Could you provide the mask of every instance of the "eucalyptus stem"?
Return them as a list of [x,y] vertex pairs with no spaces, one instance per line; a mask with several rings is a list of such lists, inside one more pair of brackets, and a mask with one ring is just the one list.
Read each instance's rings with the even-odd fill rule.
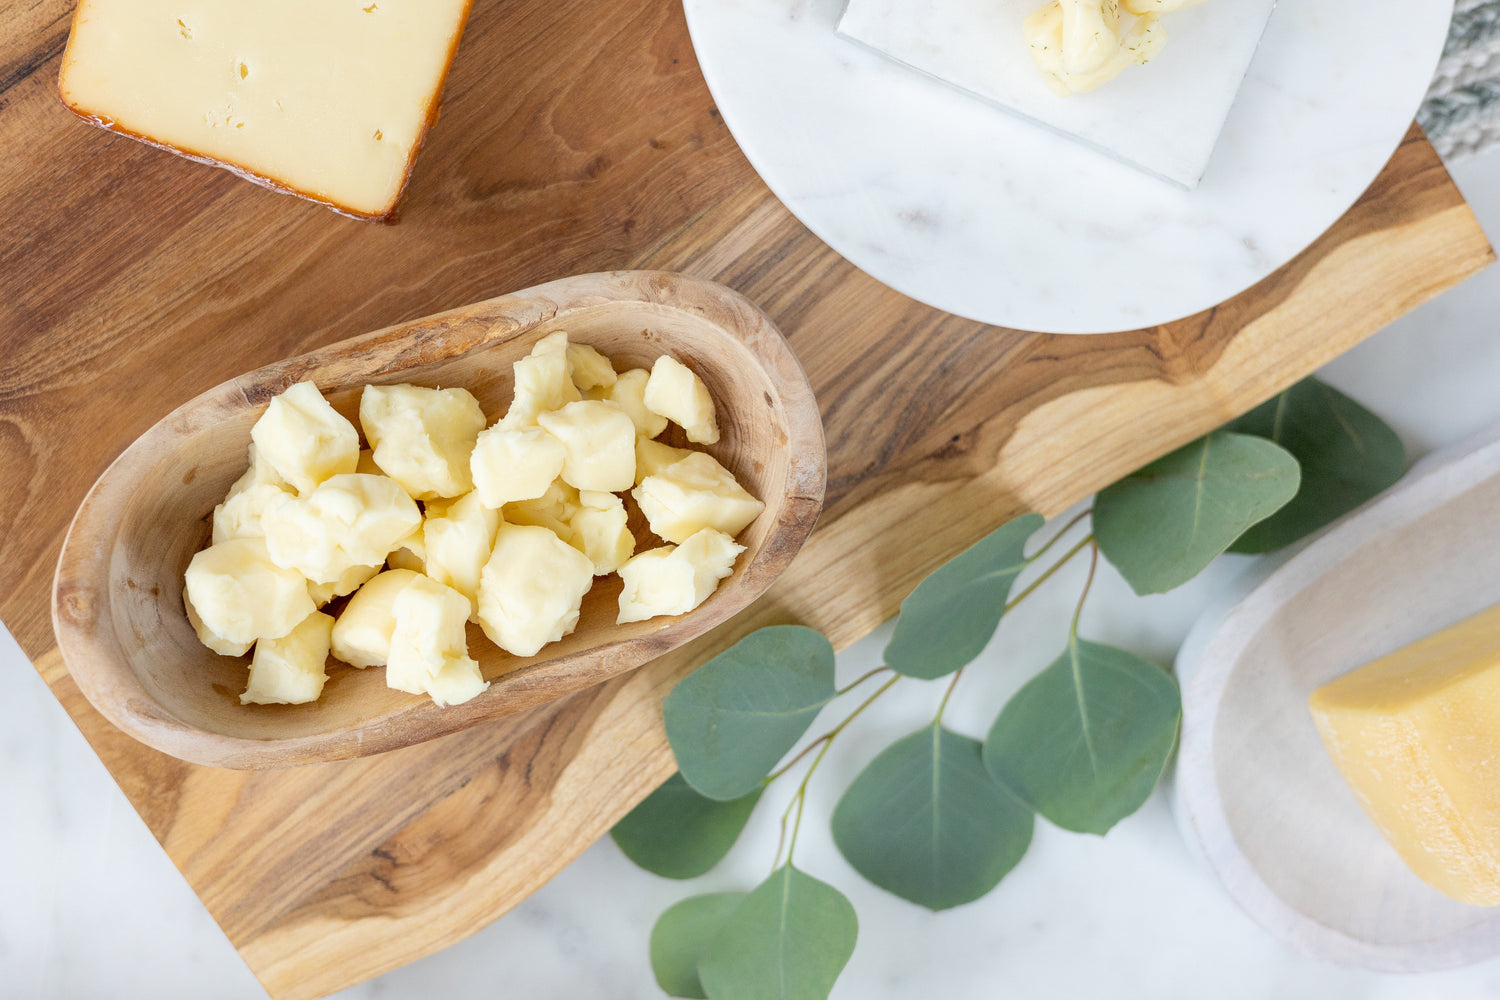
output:
[[1029,596],[1087,546],[1094,544],[1094,537],[1091,533],[1071,548],[1019,594],[1005,605],[1004,613],[1007,613]]
[[883,665],[867,672],[845,686],[835,690],[835,697],[840,696],[851,691],[859,686],[865,681],[883,672],[891,670],[888,665]]
[[1091,514],[1093,508],[1089,507],[1079,513],[1060,529],[1032,555],[1026,558],[1026,562],[1030,563],[1039,559],[1049,551],[1070,530]]
[[815,747],[821,747],[798,786],[781,817],[778,844],[773,860],[772,871],[776,870],[786,838],[787,822],[795,805],[797,814],[792,830],[791,842],[787,849],[787,859],[789,864],[794,851],[802,814],[802,806],[810,779],[826,755],[836,737],[867,708],[901,679],[901,675],[896,674],[869,696],[836,726],[816,739],[801,751],[787,764],[766,778],[764,784],[768,784],[787,771]]
[[[1089,572],[1083,589],[1080,595],[1070,627],[1070,641],[1076,640],[1077,636],[1079,623],[1084,604],[1091,590],[1094,581],[1098,563],[1099,551],[1097,544],[1092,544],[1092,551]],[[1087,541],[1093,543],[1092,534]]]
[[943,696],[938,707],[936,715],[934,720],[934,724],[940,724],[946,707],[966,667],[961,667],[954,674],[953,678]]

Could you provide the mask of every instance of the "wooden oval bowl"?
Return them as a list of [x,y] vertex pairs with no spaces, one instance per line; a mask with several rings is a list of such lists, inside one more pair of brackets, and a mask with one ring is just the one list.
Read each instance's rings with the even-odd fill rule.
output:
[[1422,460],[1399,484],[1292,555],[1261,562],[1193,628],[1176,660],[1185,698],[1174,802],[1179,824],[1241,907],[1273,934],[1299,950],[1320,959],[1386,971],[1413,972],[1456,967],[1500,954],[1500,908],[1473,907],[1450,899],[1417,878],[1369,819],[1323,746],[1306,703],[1311,691],[1338,676],[1500,601],[1500,540],[1493,527],[1500,506],[1500,427],[1479,439]]
[[[114,725],[157,750],[199,764],[238,768],[278,767],[370,755],[430,739],[550,701],[630,670],[724,622],[759,596],[790,562],[814,526],[824,495],[826,458],[820,418],[811,388],[789,346],[765,315],[743,297],[717,284],[665,272],[617,272],[568,278],[374,332],[242,375],[178,407],[132,444],[101,476],[80,506],[64,543],[54,584],[53,619],[60,649],[83,694]],[[505,654],[471,626],[470,649],[492,685],[481,696],[449,709],[385,687],[383,669],[333,668],[320,701],[300,706],[242,706],[237,699],[247,680],[247,659],[217,656],[199,643],[183,609],[183,573],[190,558],[207,541],[212,510],[244,468],[251,427],[273,397],[296,382],[312,379],[340,412],[353,419],[365,383],[406,383],[470,389],[493,420],[512,398],[512,364],[545,335],[559,330],[606,353],[621,367],[645,366],[669,352],[699,372],[717,403],[722,439],[710,450],[767,508],[738,538],[748,548],[711,598],[688,615],[616,626],[619,577],[600,577],[585,599],[577,631],[528,659]]]

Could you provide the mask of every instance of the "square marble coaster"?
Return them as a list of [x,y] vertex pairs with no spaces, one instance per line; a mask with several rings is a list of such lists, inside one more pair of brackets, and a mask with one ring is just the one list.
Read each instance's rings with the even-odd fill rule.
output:
[[1202,176],[1276,0],[1210,0],[1162,17],[1169,42],[1147,66],[1131,67],[1094,92],[1059,98],[1048,89],[1031,59],[1021,24],[1044,0],[849,0],[837,27],[840,34],[990,103],[1072,137],[1142,169],[1192,189]]

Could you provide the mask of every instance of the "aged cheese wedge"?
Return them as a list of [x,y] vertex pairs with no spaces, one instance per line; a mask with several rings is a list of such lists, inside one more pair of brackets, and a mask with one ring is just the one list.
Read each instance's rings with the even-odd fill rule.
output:
[[1477,905],[1500,905],[1500,609],[1500,604],[1346,675],[1314,691],[1309,704],[1325,745],[1371,819],[1419,877],[1454,899]]
[[389,218],[406,186],[416,155],[437,112],[439,94],[468,13],[471,0],[219,0],[213,3],[158,0],[80,0],[62,65],[60,89],[64,104],[84,119],[321,202],[350,215],[374,219]]

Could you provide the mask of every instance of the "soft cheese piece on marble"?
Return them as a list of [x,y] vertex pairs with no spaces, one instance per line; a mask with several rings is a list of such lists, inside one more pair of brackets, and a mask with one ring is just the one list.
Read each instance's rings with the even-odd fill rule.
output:
[[381,0],[377,3],[272,0],[181,3],[176,0],[81,0],[60,71],[63,102],[82,117],[193,157],[205,159],[360,217],[385,218],[395,209],[435,109],[448,67],[468,13],[469,0]]
[[1447,895],[1469,904],[1500,906],[1500,604],[1321,686],[1308,701],[1326,748],[1371,819],[1419,877]]
[[[1189,188],[1195,186],[1202,176],[1276,0],[1213,0],[1174,12],[1166,26],[1172,40],[1148,65],[1123,74],[1098,90],[1063,98],[1052,92],[1030,56],[1024,26],[1027,15],[1039,5],[1034,0],[850,0],[837,27],[840,34],[988,102],[1031,119],[1150,172]],[[976,147],[973,155],[982,158],[985,150]]]

